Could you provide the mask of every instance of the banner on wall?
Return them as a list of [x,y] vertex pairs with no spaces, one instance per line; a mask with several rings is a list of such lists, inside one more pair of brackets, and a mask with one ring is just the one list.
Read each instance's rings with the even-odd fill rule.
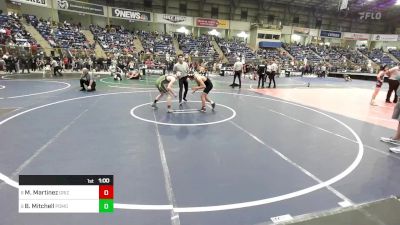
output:
[[48,3],[47,0],[11,0],[11,2],[14,2],[27,4],[39,6],[46,7],[50,7],[46,4]]
[[229,21],[227,20],[216,19],[204,18],[196,18],[196,26],[201,27],[219,28],[225,29],[229,29]]
[[293,27],[293,34],[308,34],[310,33],[310,29],[308,28],[297,27]]
[[149,22],[151,21],[151,13],[142,11],[132,10],[119,8],[111,7],[111,16],[114,18],[118,18],[122,19],[133,20]]
[[319,32],[319,30],[317,29],[310,29],[309,35],[315,37],[317,37]]
[[398,37],[399,37],[398,35],[384,34],[376,34],[372,35],[371,41],[398,41]]
[[342,33],[341,32],[333,31],[321,30],[320,35],[322,37],[336,38],[340,38],[342,37]]
[[96,15],[105,16],[105,11],[104,6],[100,5],[83,2],[70,0],[57,0],[58,9],[60,10],[76,12],[81,13],[92,14]]
[[233,20],[229,21],[230,25],[229,23],[229,27],[231,30],[246,31],[250,31],[251,26],[250,23],[251,22],[238,21],[234,21]]
[[350,33],[346,32],[342,34],[344,39],[353,40],[369,40],[370,35],[369,34],[361,33]]
[[282,34],[292,34],[292,27],[290,26],[283,26],[282,30]]
[[154,14],[154,21],[160,23],[175,24],[180,25],[193,26],[193,17],[181,16],[177,15],[161,14],[157,14]]

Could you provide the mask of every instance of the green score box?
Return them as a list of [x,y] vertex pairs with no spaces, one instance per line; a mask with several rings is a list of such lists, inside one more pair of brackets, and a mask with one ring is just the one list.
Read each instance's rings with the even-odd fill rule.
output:
[[114,204],[113,199],[100,199],[99,202],[99,212],[102,213],[112,213],[114,210]]

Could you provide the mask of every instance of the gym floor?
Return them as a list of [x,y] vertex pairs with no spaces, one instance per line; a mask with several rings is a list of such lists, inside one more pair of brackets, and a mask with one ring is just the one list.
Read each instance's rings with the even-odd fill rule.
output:
[[[188,94],[188,102],[181,108],[174,102],[175,113],[167,114],[165,102],[160,102],[158,111],[149,107],[157,92],[153,84],[157,76],[150,76],[141,81],[125,80],[117,82],[105,75],[98,79],[97,92],[79,92],[78,74],[67,75],[63,78],[42,79],[40,74],[24,75],[4,76],[0,81],[0,203],[1,224],[19,224],[61,225],[72,224],[143,224],[220,225],[251,225],[271,222],[271,218],[289,214],[293,217],[387,198],[400,193],[400,156],[389,152],[390,145],[380,142],[379,136],[391,137],[399,123],[391,118],[394,104],[384,103],[387,87],[386,82],[377,99],[379,106],[370,106],[369,102],[375,85],[372,81],[355,80],[348,82],[338,78],[277,78],[277,89],[255,89],[257,82],[244,78],[241,89],[228,87],[233,77],[211,76],[214,86],[209,96],[218,104],[214,112],[210,109],[205,113],[200,113],[200,93]],[[111,214],[19,214],[17,184],[19,174],[114,174],[115,212]]]

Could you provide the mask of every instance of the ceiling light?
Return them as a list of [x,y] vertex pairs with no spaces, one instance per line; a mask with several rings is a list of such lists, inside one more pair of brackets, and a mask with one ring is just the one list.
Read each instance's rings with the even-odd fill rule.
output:
[[237,36],[243,38],[247,38],[248,36],[248,34],[247,34],[243,31],[239,33],[238,32]]
[[208,33],[209,35],[218,36],[221,34],[216,30],[214,29],[209,32]]

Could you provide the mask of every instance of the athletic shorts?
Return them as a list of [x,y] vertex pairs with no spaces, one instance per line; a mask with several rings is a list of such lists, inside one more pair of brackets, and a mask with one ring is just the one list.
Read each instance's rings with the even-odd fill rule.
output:
[[206,85],[205,89],[203,91],[204,93],[209,94],[210,91],[212,90],[213,86],[211,83],[210,85]]
[[156,86],[160,93],[168,93],[168,91],[164,84],[160,83],[161,84],[156,84]]
[[376,86],[377,88],[381,88],[383,84],[383,82],[378,80],[377,82],[376,80]]
[[395,104],[397,105],[395,105],[392,117],[392,119],[395,119],[400,121],[400,102],[398,101],[399,102]]

